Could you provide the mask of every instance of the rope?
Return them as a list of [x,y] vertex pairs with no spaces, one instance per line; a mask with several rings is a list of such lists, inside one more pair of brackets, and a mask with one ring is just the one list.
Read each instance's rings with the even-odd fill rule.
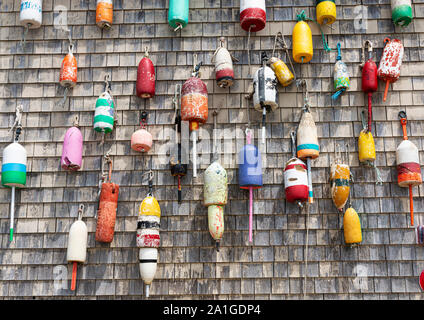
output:
[[325,37],[320,25],[314,20],[310,18],[307,17],[303,9],[300,14],[298,14],[296,19],[297,19],[298,23],[300,21],[311,21],[317,24],[318,27],[321,33],[323,45],[323,47],[326,52],[330,52],[332,50],[328,45],[325,39]]
[[247,47],[248,55],[248,59],[249,71],[249,75],[250,73],[251,66],[250,59],[250,41],[251,29],[253,26],[254,25],[250,25],[248,33]]
[[[288,49],[288,47],[285,41],[284,35],[280,32],[278,32],[275,37],[273,50],[272,53],[273,58],[276,55],[274,55],[276,47],[277,41],[280,45],[280,48],[285,51],[286,55],[286,56],[288,59],[294,76],[294,80],[298,79],[297,78],[294,67],[293,66]],[[281,40],[278,39],[279,35],[281,36]]]
[[304,300],[306,297],[306,288],[307,276],[308,258],[308,250],[309,232],[309,228],[308,224],[309,218],[309,207],[308,205],[306,209],[307,211],[307,217],[305,222],[306,228],[306,245],[305,262],[304,279],[303,292]]

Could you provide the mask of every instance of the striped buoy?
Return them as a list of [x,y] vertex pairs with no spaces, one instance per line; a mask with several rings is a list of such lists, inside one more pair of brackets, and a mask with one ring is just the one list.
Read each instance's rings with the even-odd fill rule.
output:
[[170,0],[169,2],[168,21],[169,25],[176,31],[183,28],[188,24],[189,18],[189,0]]
[[113,99],[109,91],[104,91],[99,97],[96,102],[95,112],[94,119],[94,130],[98,132],[109,133],[113,130],[114,125],[115,113],[115,108]]
[[405,27],[409,25],[412,21],[413,17],[411,0],[391,0],[392,19],[395,25],[402,26],[400,27]]
[[410,211],[411,225],[414,226],[413,205],[413,194],[412,187],[419,186],[422,182],[421,170],[420,165],[419,154],[418,149],[412,142],[408,140],[407,133],[406,125],[407,123],[406,112],[402,111],[398,113],[402,127],[403,135],[403,141],[398,147],[396,151],[396,160],[398,176],[398,185],[401,187],[409,187],[410,207]]
[[336,20],[337,15],[336,11],[336,7],[335,0],[316,0],[316,10],[317,22],[321,25],[328,25],[333,24]]
[[229,52],[224,46],[224,38],[220,38],[219,42],[221,42],[219,46],[216,50],[214,54],[212,59],[215,63],[215,71],[217,83],[218,87],[224,88],[231,87],[234,81],[233,58]]
[[113,21],[113,0],[97,0],[96,13],[96,23],[98,27],[103,28],[111,28]]
[[260,31],[265,28],[266,22],[266,11],[265,0],[240,0],[240,20],[241,26],[243,30],[252,32],[256,32]]
[[404,53],[404,47],[399,39],[395,39],[385,38],[384,41],[385,45],[381,59],[377,71],[377,75],[379,79],[383,80],[386,84],[383,99],[383,101],[386,101],[387,94],[388,92],[389,84],[397,81],[400,76],[400,70]]
[[350,190],[350,169],[347,164],[337,163],[332,163],[330,171],[330,182],[331,194],[333,202],[339,211],[342,211],[348,199]]
[[351,207],[346,210],[346,211],[343,218],[343,223],[344,235],[345,243],[350,245],[357,244],[361,242],[362,242],[362,238],[361,225],[359,217],[356,211]]

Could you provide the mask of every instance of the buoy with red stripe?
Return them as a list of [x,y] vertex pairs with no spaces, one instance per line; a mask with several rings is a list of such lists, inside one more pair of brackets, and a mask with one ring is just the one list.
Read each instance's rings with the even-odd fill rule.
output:
[[339,211],[343,211],[343,209],[349,197],[350,189],[350,180],[351,174],[349,165],[344,163],[340,152],[336,152],[335,159],[330,168],[330,190],[332,199],[334,204]]
[[23,109],[22,105],[18,105],[16,108],[16,116],[14,124],[9,132],[15,129],[14,136],[14,142],[8,145],[3,151],[1,177],[1,182],[4,187],[11,188],[10,217],[9,241],[13,241],[15,204],[15,189],[25,187],[26,182],[27,160],[27,153],[24,147],[20,144],[18,142],[22,129],[21,121]]
[[296,131],[291,131],[292,148],[293,156],[287,162],[284,171],[284,175],[285,195],[287,201],[293,203],[297,203],[300,208],[304,207],[302,203],[308,201],[308,181],[307,168],[305,163],[301,160],[296,157]]
[[410,217],[412,227],[414,224],[414,219],[413,196],[413,192],[412,187],[419,186],[422,182],[421,170],[420,165],[418,148],[410,141],[408,140],[406,127],[407,121],[406,112],[402,110],[399,114],[400,121],[402,126],[403,136],[403,141],[398,147],[396,151],[396,160],[398,176],[398,185],[401,187],[409,187],[410,211]]
[[263,186],[262,179],[262,164],[261,155],[257,147],[252,144],[251,145],[252,133],[249,127],[246,131],[246,135],[247,143],[242,149],[239,154],[238,178],[240,187],[242,189],[249,189],[249,242],[253,242],[253,190],[261,188]]
[[176,152],[171,153],[170,162],[170,167],[171,175],[178,178],[178,202],[181,203],[182,197],[181,178],[187,174],[187,170],[188,164],[183,162],[183,151],[181,143],[181,115],[180,111],[181,93],[181,85],[177,84],[175,88],[175,92],[173,100],[175,111],[175,132]]
[[399,39],[395,39],[385,38],[384,41],[385,45],[381,59],[379,65],[377,72],[378,78],[382,80],[386,83],[384,94],[383,101],[386,101],[387,94],[388,92],[389,84],[395,82],[399,79],[400,75],[400,70],[404,53],[404,47]]
[[[105,160],[109,165],[109,169],[108,180],[107,180],[101,184],[101,189],[98,209],[97,212],[97,222],[95,238],[96,241],[105,243],[109,243],[113,241],[116,216],[118,201],[119,189],[119,185],[111,182],[112,170],[113,163],[108,154],[105,155]],[[102,179],[105,177],[102,175]]]
[[300,123],[299,124],[297,132],[297,154],[298,158],[302,160],[306,160],[307,164],[308,178],[308,187],[309,191],[308,202],[313,203],[312,173],[311,168],[311,160],[316,159],[319,155],[319,146],[318,142],[317,129],[308,105],[305,105]]
[[151,149],[153,141],[152,135],[146,130],[147,120],[147,112],[143,111],[141,115],[140,128],[140,129],[136,131],[132,134],[131,141],[131,149],[132,149],[139,152],[147,152]]
[[29,29],[36,29],[41,27],[42,21],[42,0],[21,0],[20,9],[19,21],[21,25],[25,28],[23,35],[22,43],[25,44],[26,36]]
[[262,112],[262,143],[265,143],[266,131],[266,116],[267,112],[274,111],[278,106],[277,78],[275,74],[271,68],[266,65],[268,58],[265,52],[262,52],[261,59],[262,63],[262,67],[257,70],[254,76],[253,81],[253,102],[255,110]]
[[216,242],[216,248],[219,252],[219,244],[224,232],[224,207],[227,203],[228,195],[228,180],[227,171],[222,166],[218,160],[218,153],[216,143],[216,134],[217,112],[215,109],[213,113],[214,117],[214,127],[213,132],[214,136],[213,141],[213,161],[204,172],[204,186],[203,190],[204,196],[204,200],[203,204],[208,207],[208,223],[209,231],[212,237]]
[[234,80],[234,76],[233,61],[234,59],[228,50],[224,46],[225,38],[221,37],[219,40],[220,43],[213,56],[211,61],[215,62],[215,71],[217,83],[219,87],[223,88],[232,87]]
[[145,49],[145,54],[143,58],[140,62],[138,66],[137,72],[136,91],[137,96],[141,98],[152,98],[155,94],[155,71],[153,63],[149,57],[147,46]]
[[83,137],[81,132],[79,128],[78,120],[78,116],[76,116],[72,127],[67,130],[65,134],[62,151],[61,161],[61,165],[62,169],[72,171],[76,171],[80,169],[82,164],[83,144]]
[[376,63],[372,59],[372,44],[370,40],[366,40],[364,45],[362,49],[363,49],[363,58],[365,61],[365,48],[368,47],[369,59],[363,64],[362,71],[362,90],[367,94],[368,98],[368,131],[370,132],[372,128],[372,94],[377,91],[378,87],[377,71],[377,67]]
[[249,32],[256,32],[260,31],[265,28],[266,22],[266,9],[265,0],[240,0],[240,21],[242,29]]
[[65,87],[64,97],[60,104],[62,105],[65,103],[67,95],[69,89],[75,87],[77,83],[77,61],[73,53],[73,44],[71,43],[68,48],[68,53],[63,60],[61,66],[59,81],[61,86]]
[[192,150],[193,172],[193,177],[197,177],[197,150],[196,146],[197,140],[197,131],[199,128],[199,124],[202,124],[206,122],[208,118],[208,93],[206,85],[199,77],[199,70],[202,63],[197,64],[197,54],[193,55],[194,67],[191,79],[190,77],[183,85],[181,92],[181,120],[185,121],[189,121],[189,126],[192,136],[193,146]]
[[158,248],[160,244],[160,222],[161,212],[159,204],[152,192],[153,184],[153,173],[150,169],[149,173],[149,192],[146,198],[142,202],[139,208],[139,211],[137,224],[136,243],[139,250],[139,261],[140,275],[146,286],[145,291],[146,297],[149,297],[150,287],[156,273],[158,256]]
[[113,21],[113,0],[97,0],[96,13],[96,22],[97,26],[103,29],[103,28],[107,28],[107,29],[111,28]]
[[87,254],[88,229],[82,218],[84,207],[81,203],[78,210],[78,220],[72,224],[69,232],[67,252],[67,259],[68,263],[72,263],[73,265],[72,271],[71,290],[74,291],[76,287],[77,267],[78,263],[85,263]]
[[391,0],[392,20],[394,24],[398,26],[405,27],[409,25],[412,21],[413,17],[412,8],[412,1],[410,0]]

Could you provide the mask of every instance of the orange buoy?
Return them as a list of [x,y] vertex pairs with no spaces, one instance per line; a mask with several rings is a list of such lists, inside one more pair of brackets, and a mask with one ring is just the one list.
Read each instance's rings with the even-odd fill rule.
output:
[[96,15],[96,24],[101,28],[111,28],[113,21],[113,0],[97,0]]

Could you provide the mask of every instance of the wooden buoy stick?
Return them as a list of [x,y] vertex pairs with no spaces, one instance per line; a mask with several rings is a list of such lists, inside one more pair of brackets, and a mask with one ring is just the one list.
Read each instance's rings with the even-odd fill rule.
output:
[[73,263],[72,277],[71,284],[71,290],[74,291],[76,287],[77,268],[77,263],[75,260]]
[[414,224],[414,215],[413,198],[413,194],[412,185],[409,185],[409,192],[410,208],[410,212],[411,226],[415,225]]
[[390,82],[388,79],[386,82],[386,83],[383,99],[383,101],[386,101],[387,96],[388,92],[388,90]]
[[311,158],[309,157],[305,160],[307,160],[307,164],[308,178],[309,196],[308,201],[309,203],[313,203],[313,193],[312,184],[311,167]]
[[11,196],[10,213],[10,242],[13,241],[14,220],[15,202],[15,187],[12,187]]
[[253,187],[250,186],[249,189],[249,242],[252,243],[252,239],[253,219]]

